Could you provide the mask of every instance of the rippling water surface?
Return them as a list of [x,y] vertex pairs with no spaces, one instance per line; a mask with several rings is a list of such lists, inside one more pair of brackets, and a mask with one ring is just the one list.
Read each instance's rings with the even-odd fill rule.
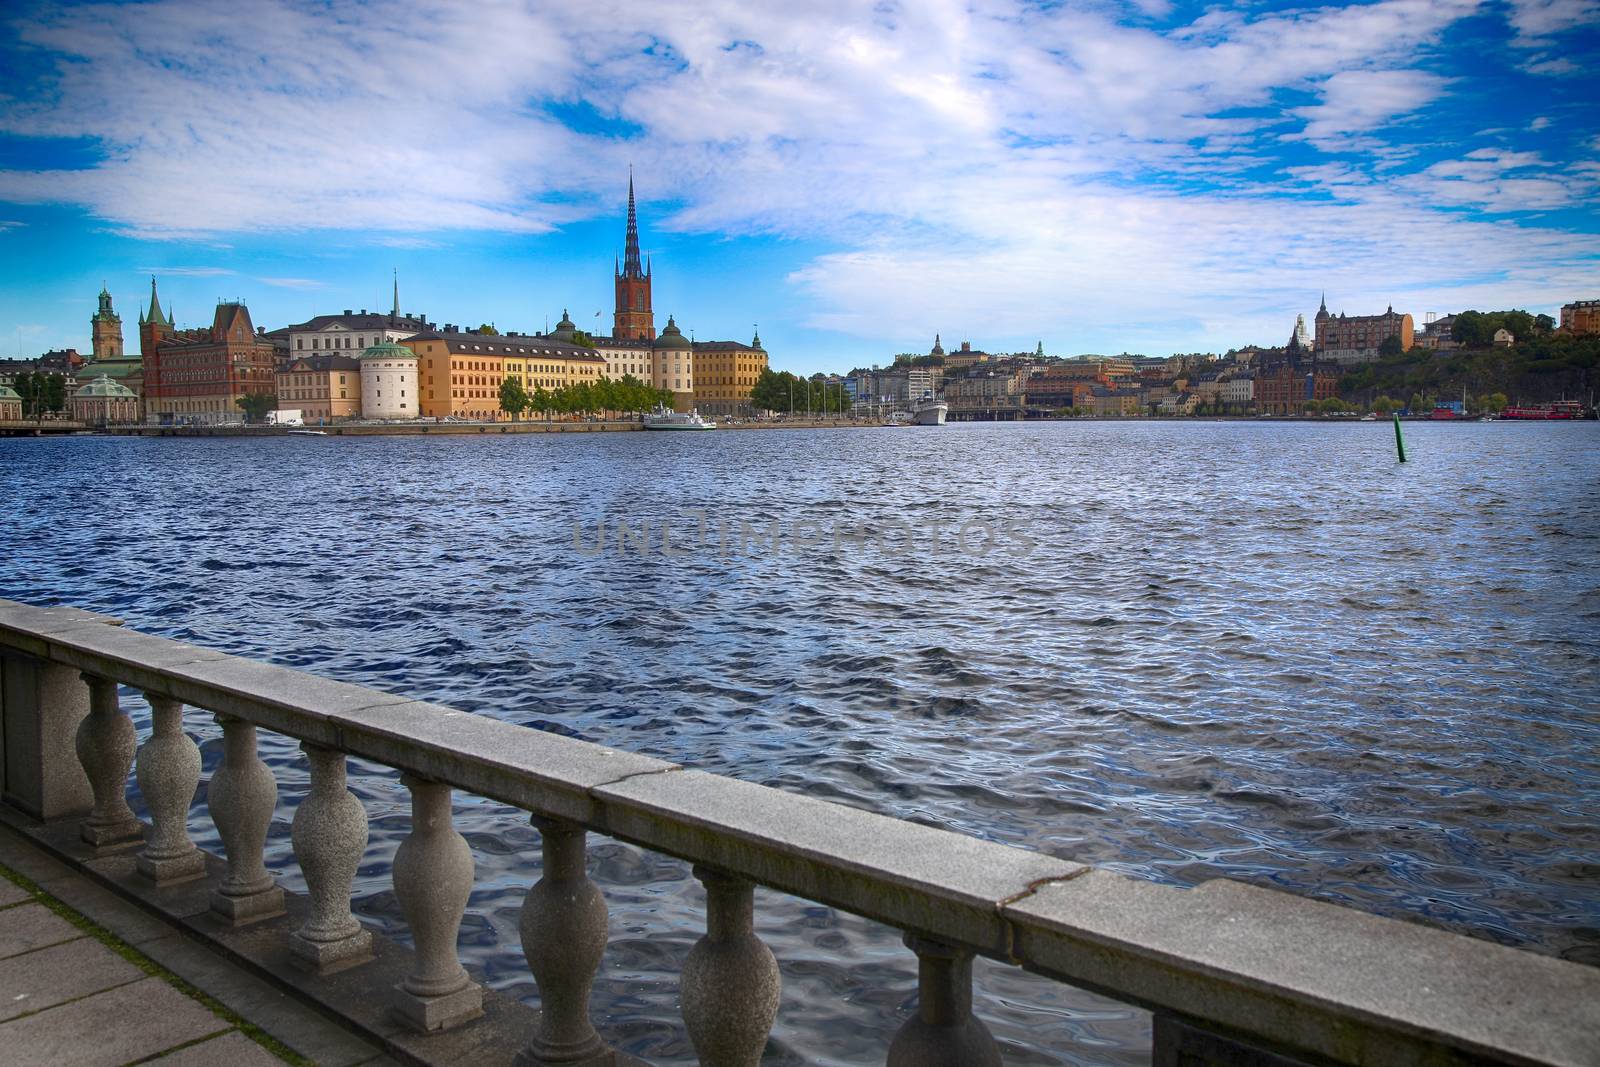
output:
[[[1430,923],[1594,965],[1600,956],[1600,426],[1482,424],[1408,426],[1412,463],[1396,465],[1386,424],[1100,422],[885,430],[383,439],[0,439],[8,496],[0,542],[0,595],[112,612],[140,629],[1172,883],[1227,876]],[[877,1064],[914,997],[914,962],[894,932],[809,902],[762,891],[757,922],[783,967],[784,997],[769,1063]],[[702,894],[682,863],[596,838],[592,866],[610,902],[612,940],[596,992],[607,1036],[661,1064],[694,1062],[676,1010],[676,971],[701,927]],[[1015,1064],[1148,1063],[1148,1019],[1140,1011],[979,962],[979,1007]],[[462,951],[502,989],[536,1000],[515,933],[520,896],[538,873],[537,838],[520,812],[458,796],[457,818],[479,865]],[[403,938],[387,866],[409,820],[405,792],[386,768],[360,767],[353,780],[372,817],[372,845],[358,880],[358,912]],[[280,778],[280,805],[268,862],[298,889],[287,824],[308,783],[293,743],[264,734],[263,754]],[[656,523],[649,552],[616,550],[617,522]],[[785,540],[777,556],[737,539],[740,519],[764,536],[775,519]],[[210,771],[221,756],[217,727],[191,714]],[[192,823],[197,839],[216,847],[202,804]],[[659,551],[661,522],[672,527],[675,556]]]

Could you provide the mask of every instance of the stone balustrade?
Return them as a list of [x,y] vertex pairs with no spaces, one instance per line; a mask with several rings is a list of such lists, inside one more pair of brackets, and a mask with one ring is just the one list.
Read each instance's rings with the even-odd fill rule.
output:
[[[310,766],[311,789],[294,816],[292,840],[311,898],[302,924],[281,930],[297,965],[313,975],[358,975],[373,967],[372,937],[349,912],[350,884],[367,841],[366,813],[345,785],[347,755],[397,768],[412,797],[411,832],[394,858],[393,886],[416,947],[400,980],[369,989],[405,1027],[436,1036],[475,1024],[486,994],[459,962],[456,941],[473,880],[472,850],[451,824],[452,789],[526,810],[543,839],[543,876],[526,892],[519,932],[543,1010],[514,1063],[616,1065],[638,1062],[611,1048],[590,1017],[589,994],[608,938],[604,892],[586,873],[586,836],[597,833],[689,861],[706,889],[706,931],[682,964],[684,1025],[703,1065],[756,1065],[780,1004],[778,965],[754,932],[754,886],[766,886],[899,928],[918,963],[918,1009],[897,1034],[884,1036],[884,1060],[895,1067],[1000,1064],[1001,1054],[973,1001],[972,962],[978,954],[1153,1011],[1157,1064],[1593,1064],[1600,1063],[1600,970],[1228,880],[1174,888],[406,698],[126,630],[102,615],[0,601],[4,792],[9,807],[50,823],[77,819],[82,849],[139,850],[132,877],[164,885],[209,877],[213,921],[267,930],[285,914],[284,895],[262,858],[277,787],[255,750],[258,729],[298,739]],[[207,788],[226,863],[219,872],[189,840],[183,821],[200,781],[198,754],[180,727],[185,707],[214,713],[224,732],[224,757]],[[119,683],[145,693],[154,727],[136,753],[132,723],[116,704]],[[134,765],[152,825],[136,822],[124,795]]]

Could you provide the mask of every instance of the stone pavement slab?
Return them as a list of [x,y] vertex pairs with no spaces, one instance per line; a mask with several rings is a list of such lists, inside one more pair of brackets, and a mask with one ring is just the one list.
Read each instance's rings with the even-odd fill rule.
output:
[[0,1030],[0,1043],[9,1062],[37,1067],[118,1067],[231,1028],[230,1024],[159,978],[148,978],[6,1023]]
[[30,895],[19,887],[7,881],[0,880],[0,907],[5,907],[30,900]]
[[83,937],[81,931],[42,905],[35,903],[27,903],[4,909],[0,914],[0,959],[4,959],[51,945]]
[[93,938],[80,938],[10,958],[0,969],[0,1022],[49,1008],[53,1006],[145,978],[144,972]]

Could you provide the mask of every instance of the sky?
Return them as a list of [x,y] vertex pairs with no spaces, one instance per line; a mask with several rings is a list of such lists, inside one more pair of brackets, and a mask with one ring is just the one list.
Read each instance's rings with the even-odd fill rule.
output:
[[698,339],[762,340],[776,369],[842,371],[965,340],[986,351],[1165,354],[1282,343],[1325,293],[1332,312],[1437,314],[1516,307],[1552,314],[1566,301],[1600,298],[1600,0],[1390,0],[1348,5],[1126,3],[687,0],[545,2],[370,0],[90,3],[7,2],[0,70],[0,356],[88,345],[100,285],[110,287],[131,349],[152,275],[183,326],[208,324],[217,300],[241,298],[267,329],[350,308],[387,308],[397,273],[403,310],[447,322],[538,332],[569,310],[580,327],[608,333],[630,166],[637,186],[643,249],[653,257],[657,328],[671,315]]

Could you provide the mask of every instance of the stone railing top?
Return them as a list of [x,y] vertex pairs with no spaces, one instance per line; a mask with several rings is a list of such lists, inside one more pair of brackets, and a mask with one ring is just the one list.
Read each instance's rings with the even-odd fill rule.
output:
[[0,601],[0,648],[43,658],[548,816],[988,955],[1132,1003],[1346,1063],[1407,1065],[1478,1062],[1580,1065],[1600,1064],[1600,970],[1228,880],[1182,889],[1124,877],[1057,858],[729,778],[357,685],[334,681],[118,627],[107,616]]

